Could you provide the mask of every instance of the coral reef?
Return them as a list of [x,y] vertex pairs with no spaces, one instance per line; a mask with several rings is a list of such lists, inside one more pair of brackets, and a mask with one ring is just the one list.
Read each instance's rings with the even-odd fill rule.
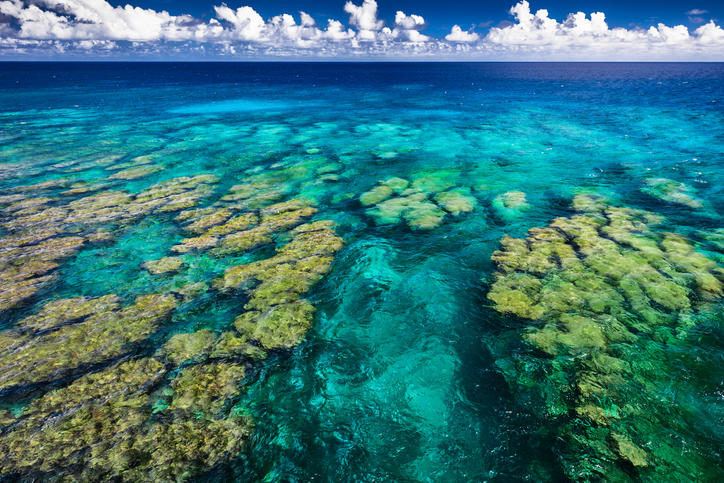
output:
[[523,212],[529,209],[530,205],[528,204],[526,194],[520,191],[510,191],[497,196],[493,199],[492,206],[498,215],[505,220],[509,220],[521,216]]
[[169,405],[163,408],[152,404],[151,391],[162,382],[165,371],[163,364],[152,358],[127,361],[78,379],[68,386],[48,393],[33,401],[19,418],[4,428],[0,442],[4,472],[42,477],[49,472],[80,480],[100,480],[137,481],[142,480],[185,481],[197,473],[237,454],[246,441],[252,426],[248,418],[223,411],[224,405],[238,393],[238,385],[244,376],[243,368],[232,364],[214,364],[189,367],[172,381],[173,396]]
[[183,258],[179,257],[164,257],[157,260],[151,260],[144,263],[144,268],[153,275],[163,274],[178,271],[185,263]]
[[173,391],[173,396],[168,407],[169,410],[180,409],[187,410],[192,409],[209,414],[215,414],[219,412],[225,403],[239,394],[239,382],[245,378],[245,371],[243,366],[237,364],[224,362],[215,362],[206,364],[189,366],[182,371],[180,375],[174,378],[170,384]]
[[458,216],[462,213],[473,211],[477,203],[476,198],[471,195],[471,190],[468,188],[457,188],[449,191],[438,193],[434,198],[437,204],[454,216]]
[[161,325],[178,303],[172,295],[153,294],[138,297],[132,305],[120,309],[115,299],[106,297],[86,302],[87,309],[69,311],[67,307],[77,301],[58,301],[47,306],[37,315],[20,321],[16,330],[0,332],[0,393],[29,385],[56,380],[70,375],[89,366],[109,361],[127,354]]
[[370,206],[378,204],[392,196],[394,192],[392,188],[384,184],[375,187],[371,190],[362,194],[359,199],[361,204],[365,206]]
[[697,209],[703,206],[702,202],[691,195],[692,190],[684,184],[667,178],[650,178],[645,180],[645,186],[641,187],[641,191],[655,198],[668,202],[686,206],[690,208]]
[[242,253],[273,242],[273,236],[286,231],[300,224],[307,218],[315,214],[317,210],[311,206],[308,200],[294,199],[288,201],[269,205],[250,212],[238,212],[225,208],[215,211],[198,211],[193,214],[182,213],[182,220],[192,222],[185,228],[198,236],[183,239],[180,243],[172,248],[177,254],[212,249],[213,254],[220,256],[235,253]]
[[[704,461],[696,451],[680,452],[670,438],[670,431],[680,434],[688,432],[686,407],[672,402],[663,390],[677,380],[681,391],[687,391],[685,378],[680,377],[682,360],[675,362],[692,327],[722,317],[717,305],[709,303],[722,297],[724,272],[716,263],[695,250],[687,238],[656,228],[661,219],[647,212],[608,205],[603,199],[589,195],[578,195],[573,206],[582,213],[568,218],[556,218],[548,227],[531,229],[525,240],[506,237],[492,258],[499,270],[487,296],[497,311],[535,321],[517,335],[528,349],[522,351],[501,345],[516,343],[516,337],[502,337],[492,350],[500,356],[497,363],[510,383],[522,397],[539,399],[543,417],[553,421],[565,473],[573,480],[628,479],[630,474],[672,481],[708,480],[718,462]],[[704,434],[695,441],[707,441]]]
[[203,329],[193,333],[184,333],[175,335],[167,341],[162,350],[163,356],[177,366],[187,361],[192,360],[199,361],[209,354],[215,343],[216,337],[212,331],[207,329]]
[[[299,343],[311,325],[314,309],[309,302],[301,298],[319,278],[329,271],[335,253],[342,248],[343,240],[335,235],[329,222],[322,221],[301,225],[291,232],[293,237],[291,241],[277,250],[276,255],[271,258],[229,268],[216,285],[223,290],[245,288],[249,295],[249,300],[245,307],[249,311],[239,316],[234,323],[239,335],[235,341],[257,342],[266,349],[288,348]],[[248,352],[246,348],[240,347],[236,350]]]
[[144,165],[142,166],[132,167],[115,173],[109,177],[109,179],[130,180],[138,179],[160,171],[164,169],[163,166],[155,165]]
[[[3,454],[0,478],[100,481],[185,481],[240,454],[254,426],[239,401],[249,369],[263,360],[271,350],[287,350],[300,342],[311,326],[315,308],[305,297],[313,286],[329,269],[342,243],[331,220],[308,221],[317,213],[313,200],[319,189],[309,177],[315,173],[339,180],[342,166],[318,156],[305,158],[304,164],[282,163],[275,169],[251,175],[222,195],[213,195],[218,178],[207,175],[176,178],[151,185],[136,194],[119,189],[123,182],[161,173],[162,167],[152,164],[155,154],[117,164],[119,158],[57,163],[63,173],[97,169],[112,173],[96,180],[62,178],[14,188],[0,194],[0,314],[6,315],[11,327],[0,332],[0,396],[25,402],[11,411],[0,409],[0,450]],[[130,225],[152,226],[159,221],[176,224],[187,236],[167,252],[140,257],[139,267],[158,277],[142,277],[140,286],[118,288],[117,293],[93,297],[71,295],[103,291],[72,291],[64,298],[48,301],[43,289],[67,282],[61,264],[86,247],[98,247],[121,236]],[[224,322],[209,322],[200,316],[194,324],[183,324],[214,302],[216,290],[233,291],[241,308]],[[211,288],[207,282],[219,276],[225,266],[229,269]],[[268,245],[275,254],[255,249]]]
[[478,201],[472,196],[469,188],[454,188],[457,173],[449,171],[413,174],[413,182],[400,178],[390,178],[381,182],[371,190],[361,195],[359,199],[362,205],[368,207],[367,214],[373,217],[378,224],[397,224],[403,221],[413,230],[428,230],[439,227],[448,213],[455,217],[475,209]]
[[54,280],[53,273],[58,267],[61,261],[74,255],[86,244],[107,240],[113,236],[103,225],[109,224],[126,225],[151,214],[178,211],[193,206],[210,193],[218,179],[210,174],[191,177],[181,177],[155,184],[134,196],[121,191],[103,191],[79,198],[67,194],[59,197],[33,196],[51,187],[63,187],[69,185],[69,180],[57,180],[27,187],[14,188],[13,191],[29,194],[5,199],[4,217],[0,218],[0,227],[7,232],[0,240],[0,312],[20,306]]

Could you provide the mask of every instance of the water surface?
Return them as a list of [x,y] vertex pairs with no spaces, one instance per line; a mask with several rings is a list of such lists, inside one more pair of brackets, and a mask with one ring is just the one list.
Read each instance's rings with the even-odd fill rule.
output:
[[[579,387],[567,364],[599,350],[552,356],[526,344],[526,330],[544,321],[507,312],[487,297],[499,268],[491,259],[505,235],[519,238],[559,217],[574,217],[573,197],[589,194],[611,206],[652,212],[664,218],[651,232],[658,244],[669,231],[679,233],[712,264],[704,270],[721,280],[724,257],[724,109],[723,64],[84,64],[0,63],[0,193],[3,198],[2,235],[9,237],[19,230],[16,202],[49,198],[42,207],[63,206],[93,194],[116,191],[141,198],[159,183],[182,177],[214,175],[187,204],[164,211],[148,208],[104,223],[87,200],[79,202],[91,221],[67,223],[59,236],[108,230],[112,235],[102,242],[88,242],[57,262],[53,280],[0,312],[6,338],[18,339],[17,325],[53,300],[117,294],[124,308],[141,295],[172,293],[177,301],[169,315],[123,350],[92,359],[81,367],[7,386],[0,394],[5,441],[27,423],[31,402],[121,361],[151,358],[166,366],[147,391],[147,425],[163,427],[180,415],[172,410],[178,366],[156,352],[174,335],[210,329],[216,337],[234,330],[234,319],[248,310],[249,294],[241,290],[223,291],[214,285],[227,268],[269,258],[290,239],[289,230],[274,233],[274,243],[221,254],[203,249],[182,254],[184,268],[157,276],[142,267],[146,262],[177,255],[172,248],[191,236],[179,213],[208,206],[207,214],[231,204],[227,197],[241,183],[270,196],[254,205],[232,206],[243,214],[286,200],[304,199],[317,210],[310,220],[332,220],[345,246],[333,251],[331,268],[302,296],[315,307],[312,326],[295,343],[269,349],[262,358],[245,353],[205,359],[203,364],[232,363],[246,368],[221,409],[214,406],[214,421],[223,421],[236,411],[253,422],[240,448],[198,465],[183,477],[271,481],[518,481],[596,479],[602,475],[575,471],[598,467],[611,478],[658,479],[666,470],[701,481],[720,481],[724,426],[721,291],[697,291],[692,268],[678,278],[665,275],[687,290],[687,309],[652,303],[660,319],[692,320],[676,343],[647,329],[658,322],[642,319],[628,300],[620,305],[631,321],[632,346],[651,350],[652,372],[634,372],[643,397],[628,439],[645,453],[643,465],[619,440],[620,428],[601,438],[607,450],[579,449],[569,421],[579,421],[572,403],[554,416],[542,394],[558,390],[557,374],[567,376],[566,387]],[[385,218],[361,196],[393,177],[411,184],[386,198],[422,193],[422,211]],[[113,452],[91,439],[78,456],[70,444],[57,442],[34,451],[68,451],[78,466],[50,465],[38,474],[33,468],[2,465],[6,477],[80,475],[94,460],[89,451]],[[530,384],[508,362],[523,360],[549,373]],[[463,193],[465,209],[457,212],[440,201],[439,193]],[[3,357],[2,366],[13,366],[15,358],[40,357],[32,348]],[[606,421],[582,418],[593,427],[616,428],[615,415]],[[194,296],[179,293],[177,287],[205,283]],[[114,476],[101,455],[97,476]],[[664,403],[673,408],[669,417],[650,412]],[[635,433],[644,419],[652,427],[650,436]],[[675,441],[666,455],[655,448],[663,440]],[[674,375],[678,379],[665,388],[658,381]],[[34,332],[30,346],[45,335]],[[182,372],[195,363],[180,361]],[[2,261],[11,264],[17,250]],[[7,283],[1,290],[19,291]]]

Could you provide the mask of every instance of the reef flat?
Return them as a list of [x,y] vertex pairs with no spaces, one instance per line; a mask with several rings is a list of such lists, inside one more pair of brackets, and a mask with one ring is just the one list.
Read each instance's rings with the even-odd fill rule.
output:
[[[17,320],[0,338],[0,395],[22,396],[42,385],[71,381],[34,399],[18,413],[3,411],[1,445],[4,473],[43,478],[61,476],[75,479],[184,480],[230,459],[241,451],[253,426],[252,418],[229,406],[239,392],[247,371],[272,350],[296,346],[310,327],[315,307],[302,297],[328,270],[343,241],[334,234],[334,223],[328,221],[304,222],[318,211],[302,198],[273,203],[249,177],[249,196],[225,198],[205,208],[194,208],[202,199],[211,195],[219,179],[211,174],[160,182],[133,196],[122,191],[99,191],[86,197],[62,192],[53,197],[52,188],[65,188],[65,182],[21,187],[22,196],[10,199],[7,212],[13,215],[2,226],[8,235],[0,239],[7,257],[2,288],[5,298],[4,313],[19,307],[45,288],[62,261],[81,249],[86,242],[107,243],[134,222],[155,214],[169,214],[182,230],[193,235],[170,248],[190,258],[197,252],[208,250],[213,256],[241,256],[261,247],[278,245],[276,256],[241,265],[231,264],[214,284],[194,283],[159,284],[160,293],[141,295],[127,305],[118,294],[57,299],[40,306],[39,312]],[[140,348],[172,318],[172,314],[193,304],[200,296],[213,296],[213,285],[226,292],[237,288],[241,313],[231,329],[217,334],[208,329],[174,334],[154,352]],[[184,257],[168,256],[142,264],[151,275],[183,274]],[[111,223],[115,229],[97,230]]]
[[[502,249],[492,255],[499,270],[488,294],[496,310],[536,321],[521,331],[519,340],[511,339],[512,344],[524,343],[532,349],[509,357],[514,351],[499,345],[494,350],[502,355],[496,362],[515,389],[540,399],[540,410],[548,420],[556,421],[555,434],[568,478],[625,480],[636,475],[647,479],[712,480],[719,472],[718,462],[705,460],[695,448],[683,455],[670,434],[689,432],[687,416],[694,408],[677,401],[676,394],[696,391],[682,375],[682,367],[696,365],[685,353],[687,344],[691,344],[692,329],[721,322],[723,315],[717,301],[722,297],[724,269],[694,249],[688,239],[671,232],[656,232],[661,218],[647,212],[608,205],[603,199],[581,194],[572,202],[579,215],[555,219],[548,227],[531,229],[525,239],[503,238]],[[692,444],[716,444],[703,433]]]
[[0,383],[0,481],[722,481],[724,304],[724,138],[724,68],[716,64],[647,65],[411,64],[263,64],[57,65],[34,69],[9,63],[0,73]]

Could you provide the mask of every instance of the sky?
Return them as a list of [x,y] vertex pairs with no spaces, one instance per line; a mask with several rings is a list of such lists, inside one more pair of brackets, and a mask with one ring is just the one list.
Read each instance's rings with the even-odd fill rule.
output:
[[465,2],[449,0],[255,0],[240,1],[144,0],[0,0],[0,60],[370,60],[671,61],[724,61],[724,1],[586,0],[478,0]]

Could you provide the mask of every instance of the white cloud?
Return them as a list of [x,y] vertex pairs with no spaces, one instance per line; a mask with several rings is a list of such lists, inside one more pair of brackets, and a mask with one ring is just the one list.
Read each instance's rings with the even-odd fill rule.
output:
[[351,29],[345,30],[344,26],[340,21],[336,20],[328,19],[328,26],[324,34],[328,38],[332,40],[338,41],[351,39],[355,37],[355,32]]
[[425,21],[423,17],[418,15],[413,14],[408,16],[403,11],[397,11],[395,18],[395,25],[401,29],[410,30],[417,30],[425,26]]
[[230,23],[233,27],[232,31],[235,37],[242,40],[255,41],[261,40],[266,26],[266,22],[255,10],[248,6],[240,7],[235,10],[233,10],[224,4],[220,6],[215,6],[214,9],[218,19]]
[[695,54],[700,54],[710,59],[724,59],[724,43],[721,38],[722,28],[712,23],[701,27],[692,33],[684,25],[670,26],[660,23],[645,30],[639,29],[609,28],[602,12],[591,13],[589,18],[583,12],[571,13],[561,23],[550,17],[547,10],[541,9],[532,14],[528,1],[523,0],[509,10],[517,22],[512,25],[498,28],[491,28],[488,34],[481,42],[494,51],[518,54],[519,58],[540,60],[541,56],[553,60],[665,60],[702,59]]
[[76,43],[79,48],[89,50],[98,49],[111,50],[117,48],[117,43],[113,41],[103,40],[83,40]]
[[462,29],[459,25],[454,25],[451,30],[450,34],[446,35],[445,38],[447,41],[454,42],[470,43],[479,40],[479,36],[477,33],[464,31]]
[[377,15],[378,6],[376,0],[364,0],[360,7],[350,1],[345,4],[344,11],[350,14],[349,22],[351,26],[358,28],[358,37],[362,40],[375,40],[377,37],[377,32],[381,30],[384,25],[384,21],[378,20]]
[[425,42],[429,40],[429,37],[420,33],[420,30],[426,26],[426,23],[423,17],[415,14],[407,15],[401,11],[397,11],[395,18],[395,27],[391,32],[392,37],[413,42]]
[[696,29],[694,33],[701,45],[717,45],[721,48],[724,43],[724,29],[718,26],[712,21]]
[[18,36],[23,38],[88,39],[158,40],[162,38],[172,40],[188,37],[189,24],[196,22],[194,18],[188,15],[174,16],[164,11],[158,12],[151,9],[144,9],[127,5],[123,7],[113,7],[104,0],[37,0],[32,3],[19,0],[7,0],[0,3],[0,12],[16,19],[20,25]]
[[[214,7],[214,17],[208,20],[128,5],[114,7],[106,0],[0,0],[0,56],[24,55],[30,52],[51,57],[53,52],[121,53],[163,57],[167,55],[259,57],[286,56],[360,58],[406,58],[523,60],[724,60],[724,30],[712,20],[691,31],[686,26],[658,24],[647,28],[610,28],[603,12],[585,13],[575,12],[560,20],[551,17],[545,8],[532,12],[527,1],[519,1],[509,10],[515,21],[491,28],[485,36],[454,25],[444,38],[434,38],[422,33],[427,24],[423,16],[397,11],[388,28],[380,17],[376,0],[355,0],[346,2],[342,8],[349,16],[348,25],[337,19],[328,19],[326,25],[319,25],[304,11],[296,15],[285,13],[266,19],[250,6],[232,8],[223,3]],[[707,12],[694,8],[686,14],[699,15]]]
[[706,10],[696,8],[686,12],[686,15],[703,15],[709,12]]

